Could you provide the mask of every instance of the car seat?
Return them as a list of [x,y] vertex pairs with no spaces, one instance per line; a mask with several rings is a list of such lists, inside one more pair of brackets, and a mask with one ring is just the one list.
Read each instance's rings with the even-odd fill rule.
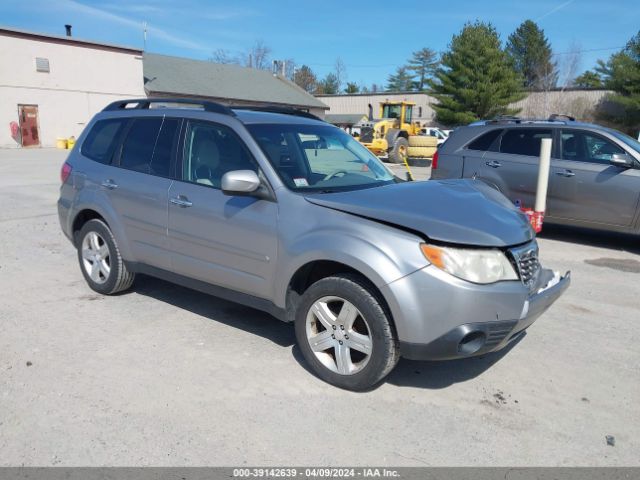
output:
[[192,178],[197,183],[212,186],[219,186],[220,182],[218,169],[220,165],[220,153],[216,142],[210,139],[204,139],[199,142],[192,167]]

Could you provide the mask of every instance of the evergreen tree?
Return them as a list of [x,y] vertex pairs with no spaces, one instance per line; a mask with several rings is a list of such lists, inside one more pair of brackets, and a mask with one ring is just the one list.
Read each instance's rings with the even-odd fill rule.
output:
[[318,84],[316,93],[323,94],[335,94],[339,93],[339,84],[338,79],[335,73],[331,72],[331,73],[327,74],[325,78]]
[[588,70],[583,73],[575,78],[573,82],[575,86],[579,87],[588,88],[602,88],[604,85],[601,76],[595,71]]
[[520,100],[526,95],[521,91],[521,79],[514,70],[506,54],[502,49],[498,35],[494,27],[490,24],[479,21],[465,25],[459,35],[454,35],[448,51],[442,56],[441,65],[436,71],[435,78],[428,82],[438,103],[433,105],[439,122],[446,125],[455,125],[466,124],[482,118],[490,118],[500,115],[514,115],[518,111],[507,107],[511,103]]
[[303,65],[298,69],[296,69],[293,79],[296,84],[307,92],[311,93],[315,91],[317,87],[317,80],[316,76],[309,66]]
[[514,67],[523,79],[525,88],[549,89],[555,86],[558,77],[556,64],[552,62],[552,53],[550,45],[542,29],[532,20],[526,20],[510,35],[506,46],[506,50],[513,63]]
[[419,91],[423,91],[426,86],[426,82],[434,73],[438,65],[437,52],[425,47],[413,53],[411,58],[408,63],[407,69],[413,73],[416,83],[416,87]]
[[407,67],[397,67],[395,74],[389,75],[387,83],[386,91],[409,91],[415,88],[414,78],[408,71]]
[[353,82],[347,82],[346,87],[344,91],[345,93],[350,94],[358,93],[360,90],[360,88],[357,83]]
[[609,96],[607,100],[612,106],[611,113],[602,115],[603,118],[623,129],[633,136],[637,136],[640,129],[640,30],[627,44],[623,50],[612,55],[606,63],[600,61],[597,71],[603,75],[605,87],[615,91],[615,94]]

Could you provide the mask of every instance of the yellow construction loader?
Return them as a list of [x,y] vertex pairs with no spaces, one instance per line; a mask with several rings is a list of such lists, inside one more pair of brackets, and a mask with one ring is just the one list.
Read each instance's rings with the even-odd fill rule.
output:
[[373,121],[370,117],[371,122],[361,128],[359,141],[373,153],[381,157],[388,156],[389,161],[393,163],[407,163],[408,158],[432,158],[437,148],[437,138],[420,134],[421,127],[418,122],[412,122],[413,107],[416,103],[401,101],[403,102],[380,102],[380,120]]

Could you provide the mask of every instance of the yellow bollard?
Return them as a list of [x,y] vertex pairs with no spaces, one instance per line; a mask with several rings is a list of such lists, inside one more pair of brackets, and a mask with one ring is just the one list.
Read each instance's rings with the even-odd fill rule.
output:
[[56,141],[56,147],[59,149],[67,149],[67,139],[65,138],[57,138]]
[[74,136],[72,136],[67,139],[67,149],[73,149],[76,140]]

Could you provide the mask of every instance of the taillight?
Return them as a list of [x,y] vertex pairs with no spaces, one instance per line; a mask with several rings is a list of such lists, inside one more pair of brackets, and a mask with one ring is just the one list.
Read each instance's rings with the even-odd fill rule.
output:
[[438,163],[438,152],[437,149],[433,156],[431,168],[433,172],[433,170],[437,169]]
[[60,174],[61,182],[64,184],[69,177],[72,171],[72,166],[69,164],[65,162],[62,167],[61,170]]

